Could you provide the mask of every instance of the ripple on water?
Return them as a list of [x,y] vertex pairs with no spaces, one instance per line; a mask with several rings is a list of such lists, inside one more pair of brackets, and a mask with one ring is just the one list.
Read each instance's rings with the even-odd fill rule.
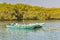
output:
[[[10,30],[10,29],[5,29],[4,30],[2,29],[2,30],[0,30],[0,40],[60,40],[60,31],[56,29],[51,29],[51,28],[56,28],[58,26],[59,28],[60,24],[58,24],[54,22],[53,24],[51,21],[50,23],[46,23],[44,26],[43,29],[40,30],[40,29],[39,30],[37,29],[37,30],[20,30],[19,28],[18,30]],[[56,26],[56,27],[53,27]],[[50,28],[50,29],[49,29]],[[44,30],[43,29],[44,29]]]

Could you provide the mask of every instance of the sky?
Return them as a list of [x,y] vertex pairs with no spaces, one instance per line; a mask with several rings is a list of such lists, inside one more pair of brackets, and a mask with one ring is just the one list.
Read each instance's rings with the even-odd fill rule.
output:
[[6,2],[9,3],[23,3],[35,6],[41,6],[50,8],[53,7],[57,7],[55,8],[59,7],[60,9],[60,0],[0,0],[0,3]]

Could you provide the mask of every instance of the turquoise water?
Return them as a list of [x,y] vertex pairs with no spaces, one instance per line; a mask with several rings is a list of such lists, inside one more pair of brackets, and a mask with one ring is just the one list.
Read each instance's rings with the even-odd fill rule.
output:
[[22,30],[24,29],[20,30],[22,29],[18,29],[12,30],[7,28],[3,29],[0,29],[0,40],[60,40],[60,28],[59,30],[60,26],[60,21],[50,22],[52,21],[48,22],[45,22],[45,26],[44,24],[43,29],[31,30]]

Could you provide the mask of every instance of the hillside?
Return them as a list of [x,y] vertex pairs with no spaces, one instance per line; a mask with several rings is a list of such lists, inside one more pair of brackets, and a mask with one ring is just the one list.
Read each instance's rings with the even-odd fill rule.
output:
[[25,4],[19,4],[21,3],[16,4],[12,4],[4,3],[0,3],[0,20],[23,20],[21,19],[28,20],[54,20],[52,19],[57,20],[59,19],[60,21],[60,8],[48,8],[36,6],[33,6]]

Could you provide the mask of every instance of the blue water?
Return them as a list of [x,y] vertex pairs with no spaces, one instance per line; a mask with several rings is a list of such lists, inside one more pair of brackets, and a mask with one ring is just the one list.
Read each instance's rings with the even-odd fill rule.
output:
[[[0,30],[0,40],[60,40],[60,28],[58,31],[57,27],[58,29],[60,26],[60,22],[58,21],[56,22],[45,22],[45,25],[43,25],[43,29],[31,30],[19,30],[21,29],[13,30],[7,29],[7,28],[3,30]],[[50,30],[48,29],[50,28],[54,28],[57,30],[52,30],[54,29]]]

